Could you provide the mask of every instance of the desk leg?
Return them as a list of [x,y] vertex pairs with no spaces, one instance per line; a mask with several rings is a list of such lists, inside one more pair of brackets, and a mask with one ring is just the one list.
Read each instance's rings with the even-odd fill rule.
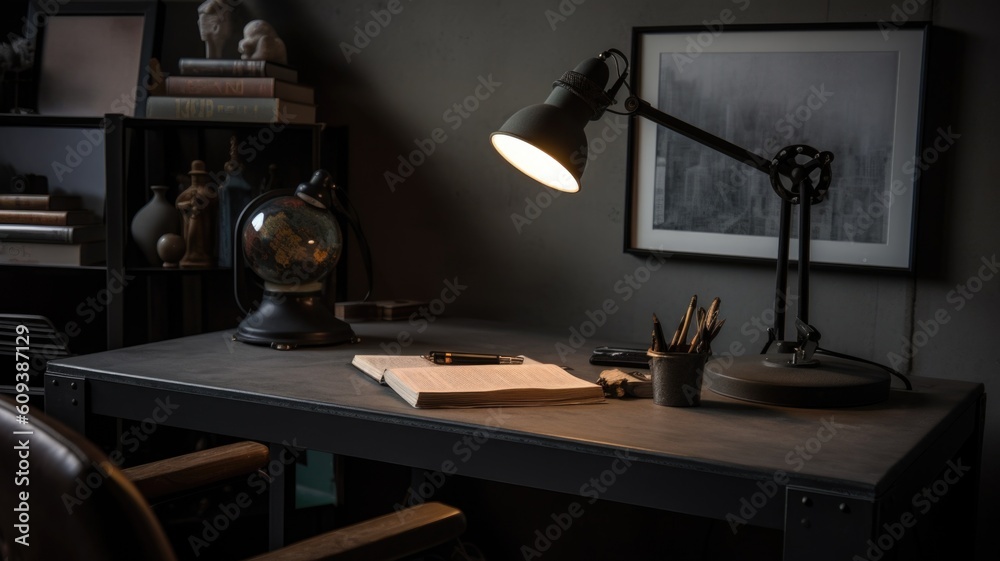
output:
[[44,378],[45,390],[45,412],[82,435],[86,435],[86,420],[87,404],[84,378],[73,376],[46,374]]
[[872,538],[876,517],[876,507],[872,502],[802,487],[788,486],[786,491],[784,549],[784,561],[852,560],[856,555],[865,558],[868,539]]
[[[268,518],[269,538],[269,550],[273,551],[280,548],[284,545],[284,535],[286,496],[287,470],[268,470],[271,477],[269,489],[269,514]],[[281,465],[281,454],[285,447],[281,444],[273,444],[269,445],[270,465]]]

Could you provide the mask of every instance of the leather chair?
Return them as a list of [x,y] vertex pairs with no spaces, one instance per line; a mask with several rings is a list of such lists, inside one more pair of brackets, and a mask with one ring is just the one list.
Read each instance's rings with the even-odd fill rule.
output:
[[[33,409],[29,412],[29,425],[19,424],[14,404],[6,397],[0,398],[0,538],[0,559],[23,560],[175,561],[168,539],[139,488],[155,497],[249,472],[267,464],[267,448],[257,443],[240,443],[124,470],[120,469],[92,443],[60,423]],[[457,538],[466,528],[463,512],[440,503],[427,503],[313,537],[253,559],[293,560],[398,559]]]

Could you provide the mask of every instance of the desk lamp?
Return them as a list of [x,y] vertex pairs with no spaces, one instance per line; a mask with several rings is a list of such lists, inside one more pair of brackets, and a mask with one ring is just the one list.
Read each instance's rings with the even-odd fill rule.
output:
[[[241,243],[235,244],[234,269],[237,302],[246,315],[239,325],[233,339],[247,343],[269,345],[276,349],[287,350],[300,346],[333,345],[353,341],[356,337],[350,326],[334,316],[323,295],[323,280],[334,268],[340,257],[343,245],[341,232],[332,212],[333,180],[327,171],[317,170],[308,183],[300,184],[293,195],[281,190],[267,192],[259,196],[246,207],[239,220],[235,231]],[[244,262],[264,281],[263,297],[256,309],[250,312],[241,300],[243,290]]]
[[[878,403],[888,398],[891,378],[886,372],[900,376],[909,389],[909,382],[896,372],[875,363],[819,348],[820,333],[809,324],[810,207],[823,201],[831,183],[833,154],[800,144],[782,148],[770,160],[654,108],[649,103],[630,93],[623,105],[625,115],[643,117],[687,137],[769,175],[772,187],[781,201],[775,297],[775,324],[769,331],[769,339],[760,355],[737,357],[730,364],[712,360],[706,368],[706,385],[717,393],[744,400],[797,407],[835,407]],[[554,82],[552,91],[545,102],[516,111],[491,138],[492,144],[507,161],[528,176],[553,189],[577,193],[587,160],[586,123],[600,119],[615,99],[628,74],[628,60],[619,50],[611,49],[586,60]],[[791,205],[799,205],[798,285],[799,299],[795,341],[784,341],[791,213]],[[619,69],[619,75],[608,91],[604,91],[611,75],[607,63],[610,58]]]

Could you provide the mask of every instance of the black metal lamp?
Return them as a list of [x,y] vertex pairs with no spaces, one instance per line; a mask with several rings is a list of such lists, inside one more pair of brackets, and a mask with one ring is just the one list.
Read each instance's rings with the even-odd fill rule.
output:
[[[336,345],[357,339],[350,325],[335,317],[323,294],[323,280],[333,269],[341,255],[343,236],[332,212],[333,180],[327,171],[317,170],[308,183],[301,183],[293,194],[281,190],[266,192],[250,203],[241,215],[236,228],[239,243],[234,244],[234,268],[237,302],[246,315],[237,328],[234,339],[245,343],[269,345],[282,351],[302,346]],[[240,299],[244,292],[244,262],[264,281],[263,297],[254,310]]]
[[[900,376],[909,389],[909,382],[898,373],[878,364],[819,348],[820,333],[809,324],[810,206],[823,201],[831,182],[833,154],[804,145],[794,145],[783,148],[770,160],[653,108],[649,103],[631,94],[624,102],[624,114],[646,118],[769,175],[773,190],[782,199],[775,294],[775,325],[769,331],[769,340],[759,356],[736,357],[730,365],[715,360],[706,367],[707,386],[718,394],[757,402],[804,407],[853,406],[880,402],[888,398],[891,378],[887,372]],[[515,113],[502,127],[491,135],[492,144],[507,161],[532,178],[554,189],[577,192],[588,160],[585,127],[589,121],[600,119],[615,99],[628,74],[628,60],[619,50],[611,49],[586,60],[554,82],[552,91],[544,104],[529,106]],[[784,341],[785,334],[791,205],[800,205],[798,272],[799,301],[795,340]],[[605,92],[610,73],[606,62],[624,63],[614,84]]]

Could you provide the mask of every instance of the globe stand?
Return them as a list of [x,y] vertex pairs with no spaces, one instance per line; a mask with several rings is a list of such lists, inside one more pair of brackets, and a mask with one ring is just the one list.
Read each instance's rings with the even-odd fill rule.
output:
[[357,338],[351,327],[345,322],[336,318],[329,308],[320,292],[286,292],[265,290],[261,304],[241,321],[233,338],[244,343],[268,345],[277,350],[290,350],[300,346],[312,346],[335,345],[355,341]]
[[[348,324],[335,317],[324,295],[324,278],[331,272],[340,254],[341,234],[330,208],[333,183],[329,173],[318,169],[308,183],[303,183],[292,193],[280,190],[261,194],[246,206],[237,221],[234,236],[234,277],[236,302],[245,315],[233,336],[234,340],[251,344],[268,345],[277,350],[289,350],[302,346],[322,346],[356,342],[358,338]],[[246,264],[264,281],[263,296],[255,309],[248,304]]]

